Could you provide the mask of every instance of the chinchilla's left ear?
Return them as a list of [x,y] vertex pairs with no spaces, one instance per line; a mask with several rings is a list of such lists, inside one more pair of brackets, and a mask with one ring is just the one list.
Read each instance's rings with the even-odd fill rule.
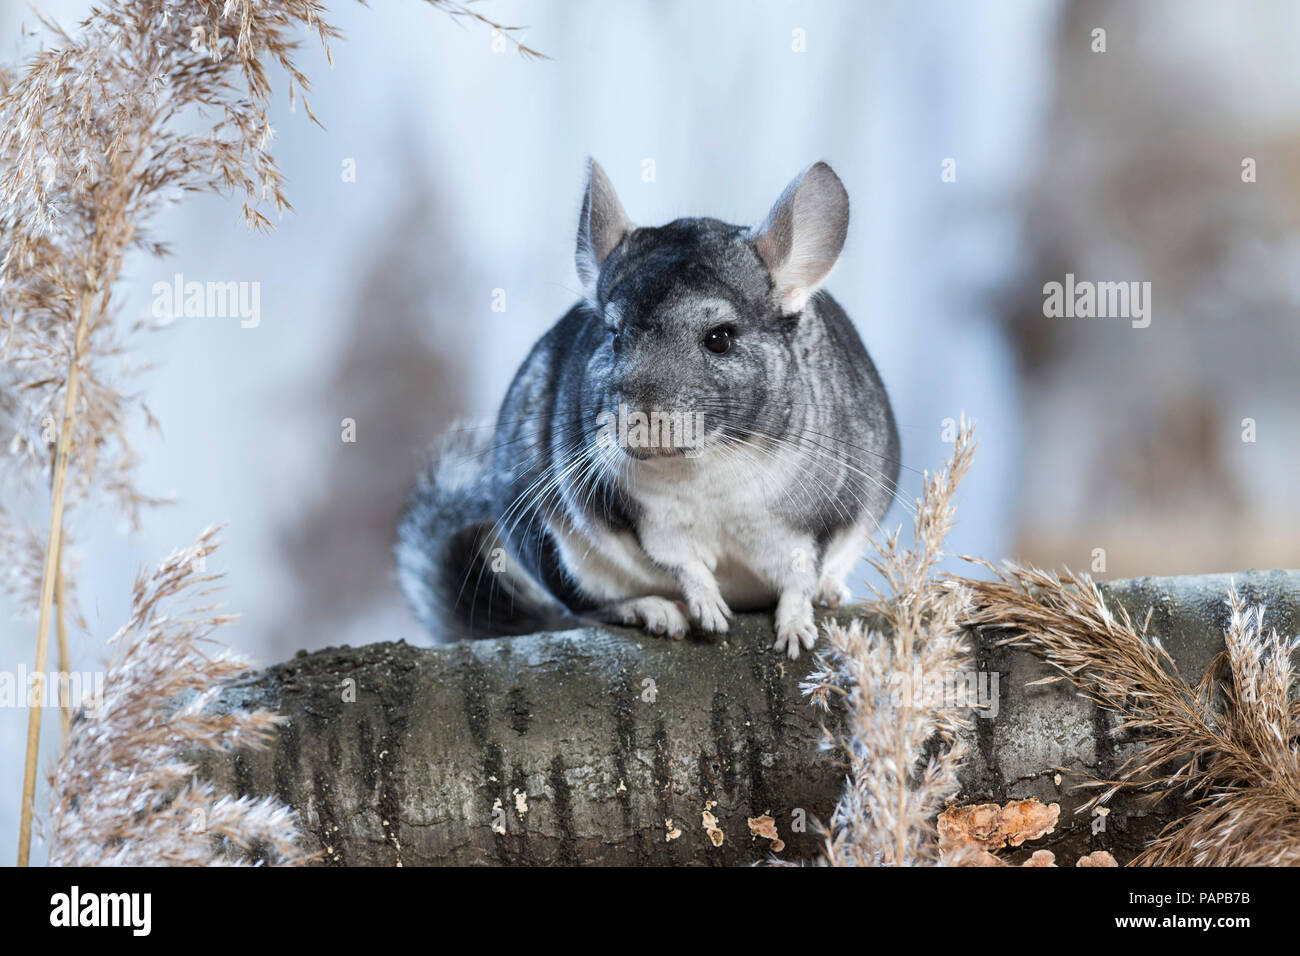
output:
[[838,259],[845,240],[849,218],[849,197],[839,177],[826,162],[817,162],[794,179],[779,198],[765,221],[749,234],[758,253],[770,272],[783,313],[794,314],[802,311],[808,299],[828,276]]
[[606,173],[594,159],[588,159],[588,182],[580,215],[575,256],[577,271],[586,295],[592,295],[601,267],[610,254],[633,228]]

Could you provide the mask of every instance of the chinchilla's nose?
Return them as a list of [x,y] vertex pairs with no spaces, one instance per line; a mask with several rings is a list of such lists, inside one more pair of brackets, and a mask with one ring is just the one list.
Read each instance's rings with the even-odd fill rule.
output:
[[675,410],[676,394],[676,383],[670,370],[664,369],[660,363],[645,358],[631,357],[622,367],[616,381],[615,393],[619,402],[630,410],[648,413],[652,411],[670,412]]

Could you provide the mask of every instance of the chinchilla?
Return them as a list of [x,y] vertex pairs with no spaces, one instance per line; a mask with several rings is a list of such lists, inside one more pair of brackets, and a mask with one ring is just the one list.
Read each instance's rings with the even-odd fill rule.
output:
[[850,319],[821,285],[839,259],[849,220],[849,198],[838,176],[824,162],[815,163],[792,181],[760,226],[749,228],[706,218],[682,218],[659,227],[633,226],[604,171],[592,160],[577,235],[576,263],[585,296],[534,345],[510,386],[494,426],[452,432],[417,483],[400,521],[396,555],[400,582],[420,621],[439,638],[499,636],[597,620],[682,638],[692,622],[703,631],[725,632],[733,610],[775,609],[776,648],[794,658],[816,640],[813,604],[835,606],[850,595],[844,581],[892,499],[898,477],[899,439],[885,388]]

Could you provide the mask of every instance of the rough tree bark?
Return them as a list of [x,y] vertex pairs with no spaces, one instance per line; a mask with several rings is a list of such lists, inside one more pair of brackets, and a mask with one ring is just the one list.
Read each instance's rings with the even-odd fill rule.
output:
[[[678,643],[623,629],[585,629],[431,648],[385,643],[304,654],[230,686],[224,705],[271,707],[289,718],[270,750],[209,759],[204,770],[237,793],[274,794],[298,809],[309,847],[331,864],[745,864],[770,856],[770,840],[752,835],[747,820],[770,814],[785,845],[779,857],[797,861],[816,853],[812,818],[827,819],[843,784],[832,754],[820,751],[817,716],[797,688],[811,661],[791,662],[771,651],[772,636],[767,616],[740,616],[725,641],[689,638]],[[1071,812],[1083,799],[1070,791],[1073,773],[1108,773],[1131,746],[1114,736],[1112,719],[1063,685],[1024,686],[1047,672],[1034,658],[977,634],[977,667],[998,674],[997,716],[974,721],[963,779],[963,802],[1036,796],[1062,805],[1062,827],[1032,848],[1051,847],[1065,864],[1093,849],[1110,849],[1123,861],[1168,818],[1118,799],[1102,830]],[[1221,647],[1227,575],[1115,582],[1105,589],[1139,621],[1154,607],[1150,629],[1161,638],[1185,675],[1198,674]],[[1300,572],[1248,572],[1234,576],[1249,601],[1266,603],[1271,623],[1289,635],[1300,631]]]

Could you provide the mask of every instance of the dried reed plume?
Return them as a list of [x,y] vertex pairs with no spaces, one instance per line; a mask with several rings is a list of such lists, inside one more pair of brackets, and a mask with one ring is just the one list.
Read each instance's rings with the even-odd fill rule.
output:
[[[326,8],[316,0],[104,0],[72,35],[47,22],[55,44],[34,57],[20,74],[0,70],[0,409],[11,455],[46,477],[50,494],[49,519],[39,578],[35,671],[44,672],[54,601],[67,590],[62,571],[64,511],[94,491],[106,493],[134,524],[141,506],[154,502],[136,489],[126,429],[131,410],[156,423],[140,398],[121,391],[116,379],[130,368],[119,336],[115,291],[126,255],[135,250],[162,255],[167,247],[146,234],[146,226],[162,206],[196,190],[239,196],[249,229],[270,228],[265,206],[280,214],[290,207],[271,150],[269,67],[278,66],[287,74],[290,103],[310,85],[295,63],[299,30],[315,35],[325,47],[338,33],[322,18]],[[19,839],[19,865],[28,862],[41,716],[39,703],[30,709]],[[438,9],[509,31],[456,0],[429,0]],[[538,54],[510,38],[524,55]]]
[[926,474],[923,495],[916,503],[913,549],[900,547],[898,530],[879,546],[879,556],[871,561],[889,587],[863,606],[870,618],[855,620],[847,629],[833,623],[826,628],[830,651],[801,686],[817,705],[828,711],[838,699],[846,711],[835,732],[826,731],[826,746],[837,748],[847,759],[847,785],[828,826],[822,826],[825,865],[926,865],[939,859],[935,818],[942,804],[959,790],[956,773],[963,751],[956,732],[965,725],[966,702],[952,695],[953,677],[968,665],[968,647],[960,622],[966,609],[967,593],[932,575],[944,555],[941,547],[954,522],[954,492],[972,462],[974,447],[971,428],[963,418],[948,467],[933,476]]
[[1068,680],[1096,703],[1120,715],[1120,729],[1136,733],[1140,749],[1122,764],[1115,780],[1085,783],[1102,790],[1083,809],[1107,802],[1121,788],[1144,793],[1157,800],[1176,792],[1191,800],[1192,812],[1170,824],[1132,863],[1136,865],[1225,866],[1300,864],[1300,755],[1294,743],[1300,735],[1300,710],[1290,656],[1300,644],[1263,631],[1263,607],[1247,608],[1233,585],[1226,598],[1230,615],[1225,648],[1195,685],[1186,684],[1157,638],[1136,627],[1122,607],[1116,616],[1088,576],[1066,572],[1062,575],[1014,566],[994,570],[998,577],[995,581],[965,581],[974,593],[970,623],[1013,632],[1004,642],[1029,649],[1055,668],[1060,675],[1047,680]]
[[102,698],[89,700],[74,723],[66,747],[51,774],[50,863],[56,865],[218,865],[244,862],[251,850],[276,863],[301,860],[292,810],[272,799],[233,798],[216,793],[212,785],[197,778],[188,752],[260,746],[272,733],[279,718],[267,711],[212,712],[211,706],[223,682],[247,670],[247,663],[222,651],[212,656],[203,651],[213,630],[231,620],[208,602],[217,576],[202,573],[204,559],[217,547],[216,528],[204,531],[192,547],[174,552],[149,577],[137,577],[130,617],[110,641],[114,652],[105,677]]
[[[48,23],[59,45],[36,55],[18,80],[6,75],[0,100],[1,199],[0,313],[5,389],[23,398],[9,412],[15,418],[11,449],[43,469],[50,468],[51,506],[41,578],[35,671],[43,673],[59,573],[65,501],[83,499],[94,487],[110,493],[133,522],[145,500],[131,481],[133,458],[125,437],[128,406],[136,405],[153,421],[143,404],[125,396],[109,379],[122,356],[116,338],[114,288],[129,250],[164,251],[144,234],[145,224],[163,203],[187,191],[212,190],[243,194],[245,220],[253,227],[270,225],[258,204],[267,199],[280,211],[288,207],[270,151],[268,60],[276,62],[304,89],[308,81],[293,65],[290,31],[302,25],[316,30],[323,42],[335,35],[312,0],[286,0],[273,6],[234,0],[223,5],[205,0],[115,0],[95,9],[75,37]],[[28,862],[41,710],[38,698],[30,711],[19,842],[19,865]],[[202,110],[214,116],[208,128],[189,131]]]

